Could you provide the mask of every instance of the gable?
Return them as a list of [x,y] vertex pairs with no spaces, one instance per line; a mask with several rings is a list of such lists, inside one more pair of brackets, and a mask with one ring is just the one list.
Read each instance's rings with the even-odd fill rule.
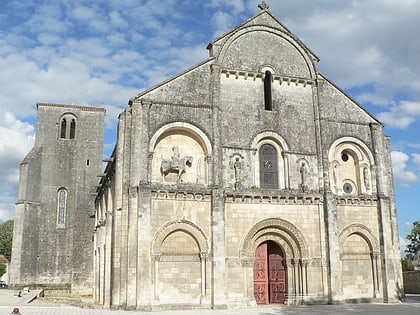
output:
[[199,106],[204,106],[209,105],[209,90],[208,85],[210,74],[210,67],[211,59],[204,62],[181,73],[133,97],[132,100],[137,100],[141,98],[162,103],[172,103],[193,104]]
[[319,95],[320,111],[321,118],[330,121],[334,121],[359,124],[381,123],[377,119],[364,108],[344,92],[327,79],[322,76],[318,86]]
[[270,66],[276,74],[290,76],[290,77],[311,78],[314,74],[311,62],[299,47],[291,40],[267,28],[254,27],[245,30],[231,41],[227,43],[220,58],[221,65],[229,69],[238,69],[242,70],[260,72],[264,66]]
[[315,78],[316,74],[316,63],[320,60],[306,46],[283,25],[279,21],[273,17],[269,11],[264,11],[223,35],[209,44],[210,56],[217,58],[217,63],[228,69],[259,72],[266,66],[272,68],[276,74],[293,77],[306,78]]

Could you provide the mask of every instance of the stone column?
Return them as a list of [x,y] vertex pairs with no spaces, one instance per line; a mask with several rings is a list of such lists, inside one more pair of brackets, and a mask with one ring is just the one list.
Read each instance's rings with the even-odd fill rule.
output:
[[153,280],[154,286],[154,299],[155,301],[159,301],[159,263],[161,255],[161,253],[156,253],[154,257],[154,282]]
[[294,262],[291,258],[286,260],[287,268],[287,287],[288,285],[287,294],[288,292],[287,299],[287,304],[290,305],[295,305],[296,287]]
[[125,218],[125,211],[122,210],[125,203],[126,198],[124,198],[125,192],[123,188],[124,184],[124,146],[126,134],[129,129],[126,125],[126,112],[120,113],[118,132],[118,140],[116,145],[115,160],[114,159],[115,167],[114,183],[113,188],[113,203],[112,242],[111,254],[112,256],[112,274],[113,272],[111,287],[112,300],[111,304],[117,307],[125,302],[125,297],[122,297],[123,293],[122,278],[123,258],[122,254],[123,236],[123,218]]
[[390,161],[387,159],[388,151],[385,143],[381,124],[373,123],[369,126],[371,127],[373,153],[376,164],[376,181],[378,201],[378,216],[379,238],[381,258],[383,294],[384,301],[388,303],[388,297],[392,298],[397,295],[396,288],[397,284],[393,266],[395,258],[394,244],[399,241],[393,239],[394,232],[392,222],[391,196],[393,196],[392,187],[392,169]]
[[308,293],[307,270],[308,262],[308,260],[307,259],[303,259],[301,260],[302,268],[302,291],[303,298],[304,300]]
[[343,297],[341,276],[341,272],[340,249],[338,237],[337,207],[336,197],[330,192],[324,194],[324,207],[326,231],[326,244],[327,248],[326,253],[327,277],[328,281],[328,298],[329,302],[338,301],[338,302],[342,301]]
[[152,246],[151,223],[151,186],[145,183],[140,183],[139,188],[137,216],[138,227],[137,242],[137,271],[137,306],[146,309],[150,307],[154,298],[154,289],[152,283],[153,276],[152,271],[152,259],[150,251],[150,247]]
[[220,84],[221,66],[217,64],[211,64],[211,80],[210,82],[211,86],[210,101],[212,105],[212,119],[213,141],[214,141],[213,148],[213,154],[211,159],[208,159],[210,173],[209,171],[209,185],[215,186],[219,186],[222,182],[223,175],[222,172],[222,150],[221,152],[222,144],[222,131],[221,124],[220,97]]
[[325,80],[316,79],[312,92],[313,98],[315,123],[316,143],[318,158],[318,166],[320,191],[324,191],[323,216],[324,220],[325,234],[321,236],[325,238],[325,255],[328,293],[328,300],[329,302],[342,300],[341,266],[339,254],[338,230],[337,213],[337,207],[335,195],[332,193],[330,179],[330,162],[328,158],[328,151],[330,148],[324,143],[330,143],[329,126],[322,123],[319,102],[319,93],[322,91]]
[[201,303],[205,302],[206,300],[206,276],[207,278],[206,271],[206,262],[208,257],[208,253],[206,252],[201,252],[200,255],[201,273]]
[[372,264],[372,268],[374,287],[374,297],[377,298],[379,297],[379,291],[378,266],[378,253],[373,253],[371,254]]
[[128,218],[128,232],[127,239],[128,237],[127,256],[127,309],[135,309],[137,306],[137,288],[138,284],[137,282],[138,260],[137,261],[138,253],[138,224],[137,220],[138,198],[138,186],[129,188]]
[[212,304],[215,309],[222,309],[227,307],[227,291],[225,251],[225,221],[224,216],[225,208],[223,190],[221,189],[214,189],[212,192],[212,216],[211,220],[212,238],[212,278],[213,283],[212,286],[212,297],[213,299]]

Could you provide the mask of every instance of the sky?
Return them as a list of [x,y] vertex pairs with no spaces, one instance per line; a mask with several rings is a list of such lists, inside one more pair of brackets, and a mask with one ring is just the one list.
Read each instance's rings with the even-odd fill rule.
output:
[[[207,44],[258,13],[260,0],[78,0],[1,0],[0,5],[0,218],[0,222],[13,219],[19,173],[19,164],[33,146],[36,126],[36,102],[73,104],[105,107],[107,111],[104,155],[108,156],[114,147],[118,114],[126,108],[129,98],[162,81],[207,59]],[[267,0],[270,12],[313,51],[320,59],[318,70],[351,96],[384,124],[384,132],[391,137],[392,157],[400,234],[404,244],[404,238],[411,230],[413,221],[420,220],[420,203],[416,200],[420,190],[420,64],[417,59],[420,54],[420,44],[417,33],[420,28],[420,0]]]

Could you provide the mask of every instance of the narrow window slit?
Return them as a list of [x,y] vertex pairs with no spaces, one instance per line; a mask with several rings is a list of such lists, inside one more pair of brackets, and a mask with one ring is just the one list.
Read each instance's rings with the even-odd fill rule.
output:
[[264,96],[265,106],[265,110],[272,111],[272,76],[271,72],[267,70],[265,73],[264,84]]

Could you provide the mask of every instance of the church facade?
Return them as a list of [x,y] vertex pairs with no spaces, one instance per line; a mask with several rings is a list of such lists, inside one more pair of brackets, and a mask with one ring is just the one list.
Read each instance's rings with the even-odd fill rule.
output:
[[97,187],[94,205],[93,242],[87,246],[93,262],[91,270],[87,267],[86,286],[91,288],[96,302],[107,307],[133,309],[154,309],[170,307],[196,307],[221,308],[276,303],[291,305],[305,303],[334,303],[348,300],[392,302],[401,299],[402,287],[398,232],[390,154],[389,138],[382,133],[383,124],[320,73],[317,68],[318,58],[267,10],[267,6],[261,5],[261,12],[209,44],[209,59],[130,99],[128,106],[120,115],[116,146]]

